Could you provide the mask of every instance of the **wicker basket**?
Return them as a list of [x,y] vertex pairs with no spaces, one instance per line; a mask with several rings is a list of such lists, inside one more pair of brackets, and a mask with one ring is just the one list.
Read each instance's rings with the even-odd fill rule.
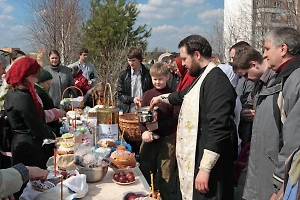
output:
[[119,126],[122,132],[124,129],[124,138],[125,140],[134,141],[140,141],[142,140],[141,135],[141,130],[140,130],[138,118],[136,113],[126,113],[119,116]]
[[83,101],[84,96],[82,90],[79,88],[75,86],[71,86],[67,87],[63,92],[62,95],[61,99],[62,97],[61,103],[61,105],[64,100],[68,100],[72,101],[70,100],[74,98],[70,97],[72,98],[64,98],[65,92],[69,89],[74,88],[78,90],[79,91],[80,91],[82,98],[80,105],[76,106],[74,106],[75,105],[71,103],[73,102],[66,103],[66,106],[65,103],[61,106],[63,106],[63,109],[67,110],[65,111],[73,110],[73,106],[76,108],[78,108],[82,109],[84,106],[84,99]]

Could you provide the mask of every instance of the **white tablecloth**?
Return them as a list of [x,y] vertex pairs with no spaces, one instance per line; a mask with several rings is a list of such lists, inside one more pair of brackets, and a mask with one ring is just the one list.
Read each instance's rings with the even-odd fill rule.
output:
[[136,192],[145,193],[145,194],[149,192],[149,186],[147,182],[141,172],[139,168],[134,172],[136,179],[136,180],[133,184],[127,185],[119,185],[113,182],[112,179],[114,173],[110,167],[104,179],[99,182],[94,183],[90,183],[88,184],[89,188],[87,195],[81,200],[85,200],[100,200],[98,199],[105,200],[122,200],[125,194],[129,192]]

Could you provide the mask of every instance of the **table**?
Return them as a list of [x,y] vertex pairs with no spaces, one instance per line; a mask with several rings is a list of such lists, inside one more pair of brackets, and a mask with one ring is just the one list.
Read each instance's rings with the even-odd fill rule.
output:
[[119,185],[113,182],[112,179],[114,173],[112,169],[110,167],[105,177],[99,182],[94,183],[90,183],[88,184],[89,188],[88,192],[84,198],[81,199],[84,200],[100,200],[98,199],[105,200],[122,200],[125,194],[129,192],[138,192],[145,193],[145,194],[149,192],[149,186],[142,173],[138,167],[134,172],[134,173],[136,180],[133,184],[127,185]]

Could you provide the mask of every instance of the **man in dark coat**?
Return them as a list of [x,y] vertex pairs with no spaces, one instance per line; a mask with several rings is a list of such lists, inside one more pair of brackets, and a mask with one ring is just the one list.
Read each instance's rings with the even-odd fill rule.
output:
[[123,111],[125,113],[133,112],[136,104],[139,104],[144,93],[148,90],[153,88],[153,86],[149,72],[149,71],[142,63],[142,49],[135,47],[131,47],[127,53],[127,57],[128,65],[126,69],[120,73],[118,80],[117,93],[118,91],[118,98],[120,102],[120,107]]
[[199,35],[191,35],[181,41],[178,46],[180,49],[180,55],[191,76],[197,77],[192,85],[181,91],[152,98],[151,107],[163,102],[175,105],[182,105],[179,117],[177,132],[176,150],[176,154],[179,171],[180,187],[183,199],[206,200],[210,199],[217,200],[226,200],[233,199],[233,190],[234,186],[233,179],[233,149],[237,150],[237,144],[233,143],[233,137],[236,137],[235,125],[232,119],[234,114],[236,95],[235,91],[227,77],[211,60],[212,48],[206,39]]

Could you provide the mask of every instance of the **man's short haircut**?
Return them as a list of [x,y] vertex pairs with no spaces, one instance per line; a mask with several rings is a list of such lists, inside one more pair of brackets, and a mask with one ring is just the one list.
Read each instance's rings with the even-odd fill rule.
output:
[[178,45],[178,48],[185,47],[186,47],[187,53],[189,55],[193,55],[195,51],[198,51],[202,56],[210,58],[212,54],[212,48],[208,41],[203,37],[200,35],[190,35],[182,40]]
[[167,76],[169,74],[169,70],[167,64],[164,62],[160,62],[162,61],[158,62],[157,62],[151,66],[150,71],[150,73],[151,77],[156,76],[162,76],[160,75]]
[[236,51],[235,54],[232,64],[234,70],[240,69],[244,69],[246,70],[250,68],[251,68],[251,62],[254,61],[259,62],[257,63],[262,64],[264,60],[263,56],[255,49],[249,46],[247,47],[245,47]]
[[250,47],[252,46],[248,43],[244,41],[240,41],[238,42],[232,46],[230,47],[229,52],[233,49],[236,51],[239,51],[237,50],[242,49],[246,47]]
[[127,58],[129,59],[133,59],[135,58],[142,61],[143,57],[143,53],[141,48],[135,47],[131,47],[128,52],[127,54]]
[[26,55],[23,51],[19,50],[13,50],[10,54],[10,61],[14,61],[18,58],[23,56],[27,56]]
[[79,55],[82,55],[84,53],[88,53],[88,49],[83,47],[79,49]]
[[270,31],[265,35],[264,40],[266,41],[270,41],[276,48],[283,44],[286,44],[288,48],[288,54],[292,56],[299,55],[300,55],[300,35],[299,31],[291,27],[279,27]]

